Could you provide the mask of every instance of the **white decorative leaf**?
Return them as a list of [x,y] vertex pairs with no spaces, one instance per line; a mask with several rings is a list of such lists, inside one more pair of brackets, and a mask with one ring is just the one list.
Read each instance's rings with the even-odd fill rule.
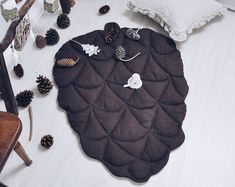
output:
[[82,48],[89,57],[93,55],[96,55],[102,50],[98,48],[100,47],[88,44],[82,44],[72,39],[71,41],[72,41],[80,45],[81,45]]
[[96,46],[88,44],[81,44],[81,45],[83,49],[83,52],[84,50],[87,55],[88,53],[88,56],[96,55],[100,52],[100,48],[99,50],[98,46]]

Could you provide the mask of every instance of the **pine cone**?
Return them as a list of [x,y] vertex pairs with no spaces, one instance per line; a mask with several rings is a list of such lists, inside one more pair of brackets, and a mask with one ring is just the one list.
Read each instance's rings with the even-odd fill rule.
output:
[[67,14],[60,14],[57,19],[57,23],[58,27],[63,29],[69,27],[70,25],[70,20]]
[[33,96],[34,95],[32,91],[30,90],[26,90],[24,91],[23,91],[16,95],[16,101],[18,105],[18,106],[22,107],[26,107],[32,102]]
[[63,67],[70,67],[74,66],[77,62],[79,58],[78,56],[78,58],[75,62],[74,60],[69,58],[61,59],[57,61],[56,62],[57,65]]
[[53,45],[57,44],[60,38],[59,34],[58,33],[55,29],[52,28],[48,30],[46,34],[46,38],[48,46],[49,45]]
[[108,5],[106,5],[102,6],[99,10],[100,15],[101,14],[105,14],[109,12],[110,8]]
[[24,72],[23,68],[21,64],[16,64],[18,65],[14,66],[13,70],[14,70],[16,76],[20,78],[23,77],[24,73]]
[[46,135],[42,137],[40,142],[43,147],[47,149],[48,149],[52,146],[54,142],[53,137],[52,135]]
[[120,29],[115,27],[111,29],[110,34],[112,37],[116,38],[118,36],[119,32]]
[[107,34],[106,32],[104,39],[105,37],[105,42],[108,44],[112,43],[113,39],[113,37],[109,31]]
[[75,5],[75,1],[73,0],[69,0],[69,4],[71,8],[72,7]]
[[41,75],[40,74],[37,78],[36,83],[38,83],[37,87],[39,92],[42,94],[46,94],[50,92],[53,87],[53,85],[51,81],[46,77],[44,75],[44,77]]
[[120,28],[114,25],[113,27],[108,29],[106,32],[105,37],[104,35],[105,41],[108,45],[109,44],[113,42],[115,38],[117,38],[118,37]]
[[121,46],[120,46],[116,49],[115,53],[115,57],[119,60],[123,59],[124,57],[125,59],[126,54],[126,50]]
[[37,47],[39,48],[43,48],[47,45],[47,41],[46,38],[40,35],[36,36],[35,42]]

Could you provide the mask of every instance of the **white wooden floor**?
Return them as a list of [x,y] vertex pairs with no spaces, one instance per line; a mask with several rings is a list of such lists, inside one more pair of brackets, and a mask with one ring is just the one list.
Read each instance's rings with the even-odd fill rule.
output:
[[[29,126],[29,121],[27,109],[20,110],[20,116],[23,122],[23,130],[20,139],[26,150],[33,160],[33,165],[26,168],[16,154],[12,153],[0,177],[0,181],[12,187],[75,187],[79,186],[92,187],[125,187],[129,186],[176,187],[235,187],[235,12],[228,12],[223,18],[215,20],[189,37],[188,41],[177,45],[181,52],[184,65],[185,74],[190,88],[189,94],[186,101],[188,110],[183,126],[186,137],[184,144],[178,149],[171,153],[169,161],[165,168],[146,183],[140,185],[127,179],[115,177],[99,162],[86,156],[80,146],[77,136],[72,130],[67,122],[65,113],[56,106],[57,87],[48,96],[44,97],[37,94],[35,80],[39,73],[52,78],[53,57],[62,44],[72,37],[87,33],[96,29],[103,29],[104,23],[113,21],[118,22],[121,27],[148,27],[164,33],[152,20],[138,14],[131,13],[126,7],[126,0],[79,0],[70,15],[72,25],[66,30],[57,29],[62,37],[58,45],[40,50],[35,47],[33,41],[30,39],[23,51],[19,53],[20,61],[26,73],[22,79],[15,78],[12,69],[14,65],[10,51],[5,52],[11,79],[15,93],[27,89],[35,90],[35,98],[32,103],[34,118],[34,129],[32,142],[28,142]],[[57,28],[55,23],[57,15],[42,14],[42,0],[36,2],[30,14],[33,20],[33,29],[36,34],[43,34],[51,27]],[[39,144],[41,136],[50,133],[55,137],[55,144],[51,149],[46,151],[41,148]],[[110,12],[102,17],[97,14],[99,7],[105,4],[109,4],[111,8]],[[1,27],[0,33],[1,39],[5,30],[4,21],[0,19]]]

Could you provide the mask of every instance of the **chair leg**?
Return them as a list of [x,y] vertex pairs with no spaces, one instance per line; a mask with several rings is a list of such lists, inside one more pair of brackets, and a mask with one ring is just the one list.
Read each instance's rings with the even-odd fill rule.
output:
[[7,187],[7,186],[0,182],[0,187]]
[[32,161],[28,156],[20,143],[21,142],[17,142],[15,147],[14,150],[18,155],[20,158],[21,156],[21,158],[25,163],[26,166],[30,166],[32,163]]

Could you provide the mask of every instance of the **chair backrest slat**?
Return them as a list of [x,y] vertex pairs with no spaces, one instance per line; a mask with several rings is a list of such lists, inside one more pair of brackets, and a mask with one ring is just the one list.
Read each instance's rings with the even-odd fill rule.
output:
[[6,66],[4,56],[2,51],[0,51],[0,82],[2,97],[4,101],[6,108],[7,112],[10,112],[15,114],[18,115],[18,110],[15,99],[13,91],[10,80]]

